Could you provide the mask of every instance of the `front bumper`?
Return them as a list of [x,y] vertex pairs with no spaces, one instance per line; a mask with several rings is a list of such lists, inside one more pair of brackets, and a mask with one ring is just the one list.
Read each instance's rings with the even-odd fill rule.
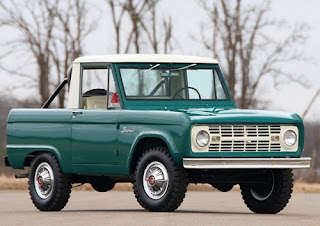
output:
[[189,169],[291,169],[306,168],[310,168],[311,162],[311,158],[307,157],[301,158],[183,158],[183,164],[184,168]]

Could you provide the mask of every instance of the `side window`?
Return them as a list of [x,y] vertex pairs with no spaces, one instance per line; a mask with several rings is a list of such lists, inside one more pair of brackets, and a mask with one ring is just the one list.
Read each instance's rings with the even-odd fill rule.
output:
[[[84,68],[82,71],[82,83],[81,106],[82,109],[107,109],[107,105],[110,108],[119,107],[118,98],[114,98],[114,95],[117,95],[115,86],[111,70],[105,67],[106,68]],[[114,107],[111,103],[116,101],[112,101],[112,98],[118,100]],[[108,75],[110,76],[108,79]]]

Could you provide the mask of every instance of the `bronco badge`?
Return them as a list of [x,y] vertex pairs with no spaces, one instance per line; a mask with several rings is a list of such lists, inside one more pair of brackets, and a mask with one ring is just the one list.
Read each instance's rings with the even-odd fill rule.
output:
[[131,133],[135,132],[135,130],[129,129],[128,129],[125,127],[123,127],[121,131],[121,133]]

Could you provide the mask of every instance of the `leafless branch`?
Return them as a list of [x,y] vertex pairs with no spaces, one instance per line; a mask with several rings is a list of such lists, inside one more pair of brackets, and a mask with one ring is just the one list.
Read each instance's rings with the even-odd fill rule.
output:
[[[201,38],[203,45],[207,50],[211,51],[213,56],[219,55],[219,60],[227,70],[225,74],[231,93],[236,99],[241,108],[247,108],[255,105],[256,94],[260,84],[264,77],[277,75],[274,80],[276,84],[278,77],[284,76],[290,81],[306,86],[303,81],[282,69],[281,66],[288,63],[301,60],[302,52],[298,50],[299,45],[303,44],[306,38],[304,34],[305,28],[305,24],[299,24],[294,27],[283,40],[274,38],[269,34],[265,32],[265,28],[287,29],[285,22],[270,18],[268,14],[271,9],[271,1],[266,1],[259,5],[255,4],[246,3],[242,0],[236,0],[228,1],[224,0],[212,1],[199,0],[199,4],[203,9],[207,16],[207,21],[202,23],[210,26],[213,32],[208,34],[207,29],[201,29]],[[223,49],[217,54],[217,48]],[[235,89],[236,86],[241,87],[241,89]]]
[[315,101],[318,97],[320,94],[320,87],[313,97],[309,103],[307,107],[303,113],[302,116],[302,117],[304,120],[306,116],[310,110]]

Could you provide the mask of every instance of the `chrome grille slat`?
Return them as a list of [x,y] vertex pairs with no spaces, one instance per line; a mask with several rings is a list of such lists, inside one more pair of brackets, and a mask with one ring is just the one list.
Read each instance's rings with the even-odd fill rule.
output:
[[220,139],[216,141],[212,141],[209,147],[209,151],[220,152],[255,152],[259,151],[263,152],[270,151],[281,151],[281,146],[280,141],[271,141],[271,136],[280,136],[281,130],[281,125],[217,125],[213,125],[209,127],[209,131],[212,136],[220,136]]

